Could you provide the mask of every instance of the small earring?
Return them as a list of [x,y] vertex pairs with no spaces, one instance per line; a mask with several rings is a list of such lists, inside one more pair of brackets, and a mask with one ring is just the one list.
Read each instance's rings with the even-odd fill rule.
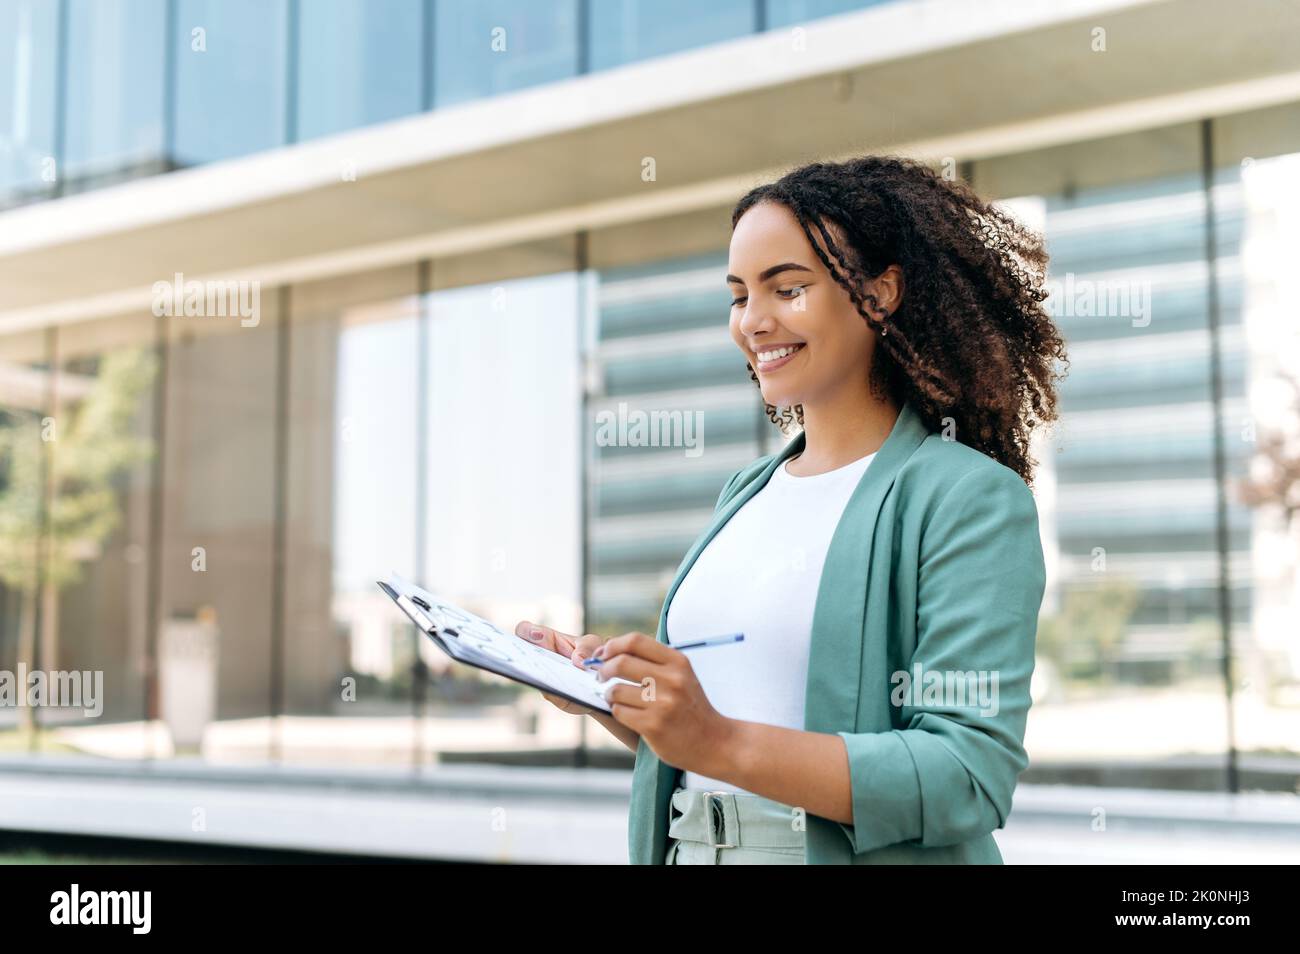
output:
[[882,337],[886,335],[887,335],[887,326],[882,324],[881,331],[881,333]]

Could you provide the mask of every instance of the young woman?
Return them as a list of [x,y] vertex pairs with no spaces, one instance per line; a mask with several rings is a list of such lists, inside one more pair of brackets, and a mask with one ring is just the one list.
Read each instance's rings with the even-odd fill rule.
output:
[[[723,487],[711,524],[687,554],[665,599],[656,636],[574,637],[522,621],[515,632],[573,658],[603,657],[599,676],[632,680],[609,691],[612,717],[546,696],[566,711],[590,714],[637,753],[628,827],[632,863],[753,864],[1002,863],[992,832],[1005,825],[1017,779],[1028,762],[1023,743],[1045,571],[1032,485],[1031,433],[1057,416],[1055,387],[1066,362],[1064,343],[1042,303],[1047,257],[1040,237],[970,191],[907,158],[869,156],[842,163],[811,163],[745,195],[734,209],[727,281],[733,293],[729,327],[775,424],[801,429],[784,449],[741,468]],[[740,643],[683,652],[672,645],[734,631],[745,634]]]

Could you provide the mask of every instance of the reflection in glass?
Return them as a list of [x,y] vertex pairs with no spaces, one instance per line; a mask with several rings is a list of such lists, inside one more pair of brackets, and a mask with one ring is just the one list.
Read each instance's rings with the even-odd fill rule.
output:
[[176,75],[174,160],[183,165],[192,165],[240,156],[283,144],[286,133],[285,70],[287,0],[177,0],[175,43]]
[[417,531],[417,327],[416,268],[411,266],[380,273],[322,281],[294,288],[293,299],[286,539],[284,692],[286,717],[279,721],[281,759],[322,764],[409,763],[413,755],[415,678],[412,627],[375,583],[395,572],[414,577]]
[[[1061,390],[1064,425],[1052,457],[1055,486],[1054,530],[1061,574],[1056,606],[1039,627],[1040,685],[1047,684],[1059,708],[1044,707],[1037,726],[1039,736],[1054,739],[1052,752],[1035,749],[1034,757],[1076,758],[1103,754],[1116,760],[1185,757],[1193,751],[1216,756],[1227,749],[1214,643],[1217,569],[1209,365],[1203,203],[1197,174],[1190,172],[1132,183],[1092,187],[1045,199],[1051,276],[1061,283],[1052,302],[1070,346],[1071,372]],[[1090,729],[1046,730],[1086,701]],[[1165,720],[1196,729],[1171,736]],[[1137,720],[1134,705],[1149,714]],[[1160,711],[1158,730],[1150,717]]]
[[[1240,542],[1230,564],[1233,603],[1233,713],[1242,787],[1290,790],[1300,762],[1300,561],[1300,513],[1295,506],[1300,455],[1300,295],[1292,262],[1300,230],[1300,141],[1291,106],[1215,121],[1215,139],[1228,147],[1215,159],[1215,225],[1219,281],[1228,289],[1224,296],[1225,323],[1240,326],[1248,386],[1238,391],[1240,403],[1224,420],[1225,452],[1229,462],[1229,538]],[[1279,138],[1268,135],[1268,130],[1285,130]]]
[[760,448],[768,430],[779,434],[763,414],[761,399],[729,334],[725,250],[708,254],[604,269],[599,272],[595,389],[589,393],[589,435],[597,435],[597,422],[637,413],[691,414],[700,427],[705,452],[692,457],[684,446],[644,446],[629,431],[615,442],[589,441],[590,480],[588,587],[589,631],[609,635],[630,631],[655,632],[667,588],[683,556],[706,525],[723,484],[734,471],[764,453]]
[[[579,279],[571,272],[431,292],[429,300],[428,526],[423,587],[510,632],[521,618],[575,633],[581,625],[580,543],[580,400],[578,358]],[[452,664],[426,640],[420,650],[432,670],[431,717],[424,722],[429,745],[438,752],[493,749],[575,744],[580,726],[546,704],[537,692],[480,671]],[[473,733],[468,732],[464,714],[477,713]]]
[[[137,759],[167,748],[166,718],[175,714],[169,707],[162,713],[164,725],[147,724],[148,595],[153,538],[151,531],[152,473],[159,450],[155,434],[154,393],[160,367],[153,345],[153,323],[131,316],[60,328],[58,335],[60,366],[55,418],[60,430],[53,450],[54,496],[48,530],[51,561],[45,584],[51,591],[43,602],[41,668],[103,675],[95,716],[80,710],[52,709],[40,711],[50,750]],[[170,659],[162,674],[170,682],[177,675]]]
[[589,26],[591,70],[600,70],[743,36],[756,30],[754,0],[719,0],[705,5],[691,0],[608,0],[591,4]]
[[16,0],[0,5],[0,207],[46,197],[52,193],[58,170],[54,167],[56,118],[57,58],[49,53],[57,48],[59,4],[40,0]]
[[[50,430],[54,394],[50,337],[40,330],[0,337],[0,670],[16,674],[21,666],[35,668],[38,637],[38,607],[41,591],[39,535],[47,507],[43,476],[52,451],[48,438],[58,433]],[[34,712],[31,708],[0,706],[0,751],[26,751],[36,744]]]
[[[1217,259],[1213,287],[1207,263],[1207,204],[1201,167],[1200,125],[1187,125],[976,165],[976,178],[1009,190],[1017,179],[1059,186],[1013,202],[1022,212],[1037,208],[1035,227],[1045,230],[1051,255],[1052,310],[1068,341],[1071,367],[1061,389],[1062,421],[1037,454],[1041,462],[1036,488],[1049,568],[1033,690],[1036,704],[1027,739],[1036,779],[1096,781],[1081,765],[1104,760],[1116,784],[1223,789],[1230,731],[1223,673],[1221,570],[1229,568],[1228,609],[1235,644],[1249,657],[1255,597],[1248,567],[1258,541],[1247,506],[1229,492],[1224,551],[1218,533],[1215,422],[1219,414],[1228,485],[1244,475],[1250,448],[1240,435],[1255,374],[1243,318],[1242,205],[1230,178],[1215,189]],[[1218,314],[1218,394],[1212,386],[1211,308]]]
[[577,73],[577,0],[554,0],[543,5],[527,0],[482,0],[474,3],[437,3],[434,33],[434,97],[436,106],[444,106],[571,77]]
[[160,172],[164,150],[164,48],[165,12],[163,0],[73,0],[69,3],[65,177],[81,186],[100,185],[127,175]]
[[271,756],[274,655],[273,615],[275,578],[276,462],[281,432],[277,428],[278,333],[277,296],[260,294],[260,321],[246,328],[236,318],[186,317],[165,319],[170,335],[164,436],[161,612],[157,638],[161,666],[166,656],[198,655],[196,683],[215,694],[213,710],[184,713],[187,727],[206,722],[189,740],[210,761],[262,761]]
[[422,81],[423,4],[400,0],[314,0],[299,6],[297,47],[299,68],[297,118],[298,138],[303,140],[419,112],[421,107]]
[[764,0],[766,7],[766,23],[769,29],[803,23],[810,20],[854,11],[883,3],[897,2],[894,0]]

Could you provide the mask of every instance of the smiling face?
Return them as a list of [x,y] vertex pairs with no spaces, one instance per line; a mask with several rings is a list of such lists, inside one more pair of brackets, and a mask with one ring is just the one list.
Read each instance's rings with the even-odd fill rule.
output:
[[[736,225],[731,238],[727,281],[733,296],[730,318],[731,336],[757,374],[764,401],[777,407],[826,403],[847,387],[857,392],[866,388],[877,335],[858,313],[845,289],[828,272],[812,249],[794,214],[782,204],[763,200],[746,211]],[[885,288],[870,287],[892,313],[895,266],[885,275]],[[840,245],[838,232],[828,227]]]

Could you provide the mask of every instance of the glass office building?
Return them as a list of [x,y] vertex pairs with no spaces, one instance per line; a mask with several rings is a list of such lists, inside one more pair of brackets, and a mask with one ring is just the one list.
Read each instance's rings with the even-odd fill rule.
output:
[[[577,632],[653,631],[674,569],[707,522],[726,476],[782,443],[728,334],[727,250],[731,203],[762,176],[816,155],[912,146],[1041,227],[1049,243],[1055,307],[1071,353],[1060,428],[1042,442],[1036,490],[1048,563],[1026,778],[1196,788],[1293,787],[1300,750],[1300,530],[1242,492],[1269,435],[1292,424],[1284,376],[1296,356],[1300,296],[1287,255],[1300,237],[1300,97],[1195,98],[1227,75],[1181,77],[1182,87],[1130,91],[1133,99],[1180,95],[1178,108],[1054,125],[962,100],[960,78],[1017,44],[1018,27],[855,64],[849,38],[922,28],[918,4],[780,0],[718,2],[444,0],[0,0],[0,235],[0,634],[0,666],[104,672],[104,713],[0,709],[0,739],[29,753],[343,765],[584,758],[631,764],[620,745],[510,684],[450,665],[402,620],[374,583],[395,570],[506,625],[525,617]],[[234,315],[158,313],[156,283],[233,282]],[[1048,119],[1084,109],[1064,79],[1046,76]],[[1022,25],[1052,53],[1068,26]],[[943,113],[923,108],[924,83],[947,83]]]
[[0,111],[5,136],[0,161],[0,207],[51,198],[127,179],[239,157],[360,127],[628,64],[815,18],[872,6],[874,0],[732,0],[701,6],[686,0],[556,0],[542,4],[524,0],[9,0],[0,6],[0,74],[6,93]]

